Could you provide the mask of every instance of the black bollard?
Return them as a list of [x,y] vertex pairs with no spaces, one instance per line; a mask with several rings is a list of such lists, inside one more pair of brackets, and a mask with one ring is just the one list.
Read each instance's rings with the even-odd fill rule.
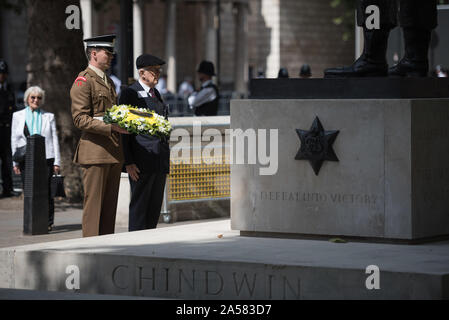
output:
[[34,135],[27,138],[27,142],[25,164],[24,206],[24,226],[23,233],[29,235],[48,234],[49,209],[48,196],[48,169],[46,161],[45,148],[45,138],[39,135]]

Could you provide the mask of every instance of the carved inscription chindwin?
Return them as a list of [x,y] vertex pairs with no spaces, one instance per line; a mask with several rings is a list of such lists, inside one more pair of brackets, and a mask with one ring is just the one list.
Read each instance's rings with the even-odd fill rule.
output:
[[177,296],[190,295],[208,297],[244,298],[248,299],[254,298],[262,292],[265,299],[300,299],[300,281],[299,277],[286,276],[285,274],[273,274],[269,272],[251,272],[239,271],[221,272],[216,270],[188,268],[166,268],[151,266],[141,266],[117,265],[112,270],[112,283],[114,287],[120,290],[135,290],[144,294],[153,294],[156,292],[164,296]]

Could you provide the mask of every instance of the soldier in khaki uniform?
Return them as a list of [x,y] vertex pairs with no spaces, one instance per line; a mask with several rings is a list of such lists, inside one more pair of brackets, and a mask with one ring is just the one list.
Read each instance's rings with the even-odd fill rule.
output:
[[117,103],[117,97],[112,80],[104,72],[110,68],[114,50],[114,35],[97,37],[84,40],[87,44],[86,54],[90,65],[78,75],[70,91],[72,102],[71,109],[74,125],[81,130],[82,134],[75,153],[74,162],[82,166],[84,191],[84,201],[82,225],[84,237],[94,236],[114,233],[117,202],[120,178],[123,161],[123,157],[120,133],[127,134],[127,131],[115,125],[105,124],[102,119],[106,110],[110,108]]

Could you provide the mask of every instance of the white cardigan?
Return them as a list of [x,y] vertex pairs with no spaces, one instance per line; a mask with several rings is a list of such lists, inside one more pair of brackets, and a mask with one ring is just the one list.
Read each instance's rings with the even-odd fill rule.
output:
[[[60,152],[59,145],[56,128],[55,118],[53,113],[47,112],[41,109],[42,117],[41,135],[45,138],[46,159],[55,158],[54,165],[60,166]],[[26,145],[27,139],[24,134],[24,130],[26,114],[26,109],[24,109],[13,113],[11,131],[11,144],[12,154],[14,155],[15,151],[20,147]],[[18,166],[18,163],[14,162],[14,166]]]

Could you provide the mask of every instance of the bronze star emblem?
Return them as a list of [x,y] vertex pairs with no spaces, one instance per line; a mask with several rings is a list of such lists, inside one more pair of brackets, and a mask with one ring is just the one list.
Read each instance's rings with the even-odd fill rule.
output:
[[301,141],[301,146],[295,158],[297,160],[308,160],[312,167],[317,176],[324,161],[339,161],[332,147],[333,144],[339,132],[340,131],[325,131],[318,117],[316,117],[309,131],[299,129],[295,129]]

